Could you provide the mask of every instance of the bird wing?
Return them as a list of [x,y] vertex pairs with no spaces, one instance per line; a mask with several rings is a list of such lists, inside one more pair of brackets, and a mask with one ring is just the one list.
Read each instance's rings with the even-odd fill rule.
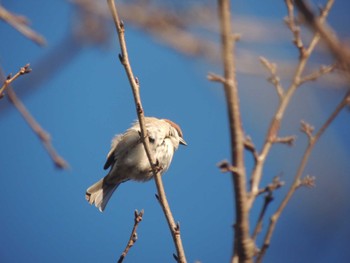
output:
[[112,141],[111,149],[107,156],[107,158],[106,162],[104,166],[104,170],[108,168],[115,163],[119,156],[122,156],[126,154],[128,150],[132,149],[133,147],[139,143],[140,143],[140,136],[139,131],[138,131],[134,129],[130,129],[125,132],[125,133],[121,135],[117,135]]

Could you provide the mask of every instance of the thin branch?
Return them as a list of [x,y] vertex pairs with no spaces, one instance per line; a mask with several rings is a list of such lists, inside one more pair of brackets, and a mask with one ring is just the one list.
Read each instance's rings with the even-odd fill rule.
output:
[[129,80],[132,90],[141,132],[141,136],[145,151],[151,166],[157,188],[159,200],[165,216],[167,220],[177,252],[178,262],[184,263],[187,262],[180,234],[180,230],[178,226],[175,222],[174,218],[170,209],[166,196],[160,173],[155,161],[150,151],[149,145],[149,141],[146,139],[147,135],[147,131],[145,127],[144,111],[143,110],[139,90],[139,84],[138,80],[134,77],[129,60],[128,56],[127,49],[124,32],[125,30],[123,22],[119,18],[116,6],[114,0],[107,0],[110,10],[112,14],[118,35],[121,52],[119,58],[125,70]]
[[244,146],[247,151],[248,151],[252,153],[255,163],[258,161],[259,155],[258,151],[257,151],[255,146],[252,140],[249,136],[247,136],[245,137]]
[[20,76],[31,72],[30,64],[27,64],[19,70],[14,76],[9,75],[4,82],[3,85],[0,90],[0,99],[4,97],[4,93],[6,89],[10,86],[10,84]]
[[13,14],[0,5],[0,18],[16,29],[18,31],[26,37],[34,42],[39,45],[42,46],[46,45],[46,41],[45,38],[33,30],[28,26],[28,21],[25,17]]
[[302,175],[304,172],[307,163],[314,147],[322,135],[338,115],[345,107],[349,105],[350,101],[350,91],[348,91],[342,100],[330,116],[317,132],[315,135],[309,135],[309,142],[307,147],[302,158],[294,179],[293,183],[290,188],[288,192],[283,200],[277,210],[271,218],[268,229],[266,235],[264,239],[263,245],[259,255],[258,254],[257,262],[261,262],[270,244],[272,236],[276,226],[276,224],[286,206],[290,200],[294,193],[301,185],[305,185],[310,186],[314,185],[314,177],[307,176],[303,179],[301,179]]
[[[23,118],[38,137],[41,141],[52,160],[57,168],[63,169],[69,167],[68,163],[60,156],[57,153],[51,143],[50,135],[46,132],[34,118],[19,99],[14,91],[11,86],[12,82],[21,75],[26,74],[31,72],[31,69],[28,64],[19,70],[19,72],[15,74],[12,78],[8,76],[4,83],[3,87],[1,89],[1,95],[6,89],[7,93],[7,96],[9,100],[16,108],[19,111]],[[0,79],[3,79],[4,77],[3,71],[0,66]]]
[[40,125],[29,112],[24,105],[19,99],[16,95],[14,91],[11,87],[7,87],[7,94],[10,101],[17,109],[21,114],[24,119],[33,131],[38,137],[41,141],[52,160],[56,167],[61,169],[65,169],[69,167],[69,164],[59,155],[58,154],[52,145],[50,136]]
[[[275,114],[270,124],[268,132],[266,136],[264,144],[257,162],[253,170],[251,178],[251,192],[250,190],[248,209],[250,210],[257,195],[259,191],[259,185],[261,180],[263,168],[267,157],[274,142],[278,136],[278,133],[280,129],[281,121],[288,106],[294,94],[297,89],[301,84],[300,80],[310,56],[320,39],[319,35],[315,33],[307,47],[302,46],[298,46],[300,53],[299,62],[296,68],[294,75],[293,80],[291,84],[287,90],[277,109]],[[319,19],[320,23],[324,22],[332,5],[330,4],[334,0],[329,0],[329,1],[324,12],[322,12]],[[288,9],[289,15],[288,22],[294,24],[293,20],[294,21],[293,9],[291,9],[292,1],[290,0],[286,0],[287,9]],[[291,28],[294,35],[293,28]]]
[[224,75],[225,81],[224,86],[229,122],[230,127],[231,147],[232,166],[236,168],[232,173],[234,192],[234,198],[236,215],[235,230],[235,240],[233,248],[233,253],[232,262],[237,256],[240,262],[252,262],[252,258],[254,254],[255,247],[249,233],[249,216],[247,207],[246,176],[244,161],[244,135],[241,120],[238,94],[235,71],[235,57],[233,52],[235,45],[235,40],[232,36],[230,5],[230,0],[218,0],[218,13],[220,21],[222,53],[222,58],[224,69]]
[[262,208],[260,212],[258,220],[253,233],[252,238],[255,241],[258,235],[261,231],[262,229],[263,219],[265,215],[268,205],[272,202],[274,198],[273,197],[272,191],[271,191],[267,194],[266,194]]
[[294,16],[294,7],[293,0],[285,0],[286,6],[288,11],[288,15],[285,19],[285,22],[288,27],[292,33],[294,37],[293,42],[298,49],[299,51],[300,57],[302,57],[304,55],[305,49],[304,45],[302,41],[300,31],[300,27],[296,24],[296,20]]
[[224,160],[220,162],[217,165],[218,167],[222,173],[228,172],[237,173],[238,171],[237,167],[235,167],[229,164],[230,163],[226,160]]
[[210,81],[217,82],[221,82],[219,83],[225,84],[226,80],[225,78],[221,76],[214,73],[208,73],[207,78]]
[[273,84],[276,89],[278,95],[280,99],[282,99],[284,95],[284,90],[280,82],[280,79],[278,75],[277,74],[277,65],[274,63],[272,63],[267,59],[261,56],[259,59],[262,64],[263,65],[267,68],[271,75],[268,79],[269,82]]
[[319,34],[328,46],[333,55],[336,57],[339,62],[340,66],[344,69],[349,72],[350,70],[350,48],[339,41],[338,37],[336,35],[333,31],[328,25],[324,24],[322,20],[322,16],[326,16],[334,2],[334,0],[329,0],[326,5],[321,11],[321,15],[319,19],[312,11],[310,7],[302,0],[295,0],[295,4],[300,12],[304,17],[309,26],[317,33]]
[[304,84],[306,82],[314,81],[321,77],[322,76],[327,74],[333,72],[336,67],[336,64],[332,64],[334,65],[322,66],[317,70],[301,78],[300,83],[300,85]]
[[301,125],[300,130],[308,136],[308,137],[310,141],[313,137],[313,135],[314,127],[308,123],[304,121],[301,121]]
[[141,212],[139,212],[136,210],[135,209],[134,216],[134,225],[128,242],[126,247],[120,257],[118,261],[118,263],[122,263],[127,254],[131,248],[136,242],[138,238],[137,233],[137,228],[139,224],[142,220],[143,218],[144,210],[141,210]]
[[272,192],[281,187],[285,184],[285,182],[280,180],[280,176],[275,176],[272,182],[265,187],[259,190],[259,195],[264,194],[262,193],[267,193]]
[[295,136],[287,136],[283,137],[276,137],[274,141],[274,143],[278,143],[285,144],[289,146],[293,146],[294,142],[295,142],[296,138]]

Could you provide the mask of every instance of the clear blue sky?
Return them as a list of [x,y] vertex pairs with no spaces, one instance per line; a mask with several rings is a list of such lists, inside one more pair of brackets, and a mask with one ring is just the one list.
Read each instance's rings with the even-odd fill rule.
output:
[[[15,72],[26,63],[31,62],[33,73],[17,81],[14,86],[27,107],[40,123],[51,135],[56,150],[71,164],[67,172],[55,169],[39,141],[19,115],[6,100],[1,100],[0,115],[1,144],[0,157],[0,199],[2,203],[0,215],[0,262],[116,262],[129,237],[133,222],[133,209],[145,210],[144,219],[138,230],[139,239],[126,258],[126,262],[173,262],[172,255],[175,251],[170,234],[161,209],[154,196],[156,189],[153,181],[144,184],[129,182],[120,186],[103,214],[88,204],[84,197],[86,188],[106,174],[103,167],[112,136],[124,131],[136,117],[131,91],[122,67],[119,62],[115,31],[111,30],[109,44],[99,48],[93,45],[87,45],[74,51],[61,67],[53,59],[49,71],[54,72],[47,81],[37,84],[36,88],[30,87],[30,77],[40,70],[40,59],[56,49],[70,30],[75,12],[67,1],[6,1],[0,1],[6,8],[29,18],[34,29],[44,35],[49,44],[44,48],[38,47],[5,23],[0,22],[0,63],[6,73]],[[220,173],[215,164],[229,158],[228,127],[223,94],[220,85],[206,81],[207,71],[221,72],[220,67],[204,60],[188,58],[160,44],[146,34],[127,25],[128,46],[133,69],[141,84],[141,94],[146,115],[169,118],[181,125],[188,147],[179,147],[170,169],[163,178],[168,198],[176,220],[180,222],[184,246],[189,262],[228,262],[231,255],[233,212],[232,187],[229,175]],[[344,111],[316,148],[305,173],[317,176],[316,189],[299,189],[279,221],[265,262],[346,262],[350,256],[348,245],[350,241],[349,209],[350,133],[349,112]],[[299,123],[302,118],[318,127],[341,97],[344,90],[324,87],[318,88],[317,83],[300,91],[293,101],[282,130],[282,135],[296,134],[298,138],[295,147],[276,146],[265,170],[264,184],[270,182],[273,175],[282,174],[282,180],[290,183],[307,140],[299,132]],[[277,97],[264,77],[238,74],[244,128],[260,148],[266,126],[277,103]],[[234,14],[252,16],[280,23],[285,14],[284,3],[247,1],[236,1]],[[290,57],[296,60],[294,48],[287,42],[277,45],[266,43],[257,47],[243,40],[237,48],[258,48],[262,55],[275,58]],[[349,2],[337,0],[329,20],[341,36],[348,37]],[[275,210],[287,188],[276,193],[276,200],[269,208],[269,212]],[[251,214],[254,222],[259,212],[258,204]],[[251,158],[247,155],[247,165],[251,167]]]

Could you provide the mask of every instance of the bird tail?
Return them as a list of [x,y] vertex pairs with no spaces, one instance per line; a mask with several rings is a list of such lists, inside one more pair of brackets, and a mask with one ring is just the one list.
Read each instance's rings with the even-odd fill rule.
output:
[[106,206],[114,191],[116,190],[120,183],[116,184],[111,184],[106,182],[105,178],[103,178],[91,186],[87,189],[85,197],[88,202],[92,205],[95,204],[96,207],[102,212],[104,211]]

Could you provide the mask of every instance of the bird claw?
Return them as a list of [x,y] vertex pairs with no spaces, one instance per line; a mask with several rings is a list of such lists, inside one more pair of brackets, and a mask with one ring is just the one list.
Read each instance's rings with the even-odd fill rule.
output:
[[163,169],[161,165],[160,164],[159,160],[157,159],[154,166],[155,170],[156,173],[161,172]]

